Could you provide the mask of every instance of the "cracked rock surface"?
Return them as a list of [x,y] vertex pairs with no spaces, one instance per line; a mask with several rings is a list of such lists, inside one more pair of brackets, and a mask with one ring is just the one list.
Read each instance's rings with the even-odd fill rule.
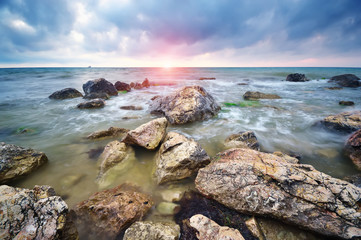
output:
[[160,114],[164,115],[171,124],[182,124],[201,120],[205,120],[211,118],[216,115],[221,108],[215,101],[213,97],[202,87],[198,86],[188,86],[181,89],[170,95],[162,97],[157,97],[152,99],[151,108],[151,114]]
[[316,170],[311,165],[297,164],[293,163],[287,159],[270,154],[263,153],[248,149],[230,149],[220,154],[218,160],[199,170],[196,180],[196,188],[204,195],[240,212],[251,214],[268,216],[326,235],[350,239],[354,237],[361,237],[361,211],[358,204],[361,197],[361,189],[348,182],[334,178]]
[[170,222],[159,222],[143,221],[145,222],[138,221],[131,225],[126,231],[123,240],[178,240],[180,232],[180,228],[177,224]]
[[224,144],[226,149],[235,148],[248,148],[260,151],[260,146],[256,136],[254,132],[252,131],[244,131],[246,132],[242,132],[235,134],[230,135],[227,139],[226,139]]
[[160,184],[172,181],[183,179],[189,177],[197,172],[199,168],[203,167],[210,162],[210,158],[202,147],[197,142],[178,133],[174,132],[169,132],[166,136],[163,143],[160,148],[156,158],[156,169],[155,174],[157,179],[157,183]]
[[17,179],[22,176],[26,175],[32,172],[48,161],[47,157],[44,153],[35,151],[35,150],[29,148],[27,149],[14,145],[2,142],[0,145],[0,184],[9,182],[9,181]]
[[336,115],[332,115],[328,116],[321,121],[321,124],[330,129],[335,130],[347,132],[352,132],[361,129],[361,111],[353,111],[351,112],[344,112]]
[[345,151],[346,155],[350,158],[359,170],[361,169],[361,130],[358,130],[350,136],[345,145]]
[[55,196],[55,190],[48,186],[35,186],[33,190],[9,187],[11,186],[2,185],[0,188],[0,239],[6,240],[15,239],[65,239],[70,240],[77,239],[77,231],[71,224],[67,218],[68,212],[68,206],[59,196]]

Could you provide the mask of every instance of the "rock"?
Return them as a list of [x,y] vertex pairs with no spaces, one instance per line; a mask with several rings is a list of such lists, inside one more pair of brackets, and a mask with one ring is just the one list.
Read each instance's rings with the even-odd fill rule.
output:
[[86,200],[76,205],[75,210],[77,217],[78,230],[83,234],[87,236],[92,236],[94,240],[99,238],[103,239],[113,239],[123,231],[127,227],[136,221],[141,220],[152,206],[154,201],[147,195],[139,192],[138,188],[132,185],[127,184],[123,184],[114,188],[95,193]]
[[354,175],[348,176],[344,178],[344,180],[349,182],[360,188],[361,188],[361,174],[356,174]]
[[248,83],[238,83],[237,85],[243,86],[250,85]]
[[216,78],[214,77],[200,77],[199,80],[216,80]]
[[107,130],[99,131],[92,133],[85,138],[93,140],[98,140],[108,138],[121,138],[129,131],[128,129],[113,127],[111,127]]
[[47,156],[43,152],[39,152],[29,148],[27,149],[14,145],[1,142],[0,145],[0,184],[6,183],[20,178],[21,177],[29,174],[37,169],[48,161]]
[[121,91],[129,91],[127,92],[131,91],[131,86],[128,84],[123,82],[117,81],[115,84],[115,86],[116,90]]
[[109,95],[107,93],[101,92],[95,92],[87,94],[84,97],[84,99],[95,99],[100,98],[106,100],[110,99],[109,98]]
[[331,90],[340,90],[344,88],[341,87],[328,87],[324,89]]
[[83,97],[83,95],[77,90],[73,88],[67,88],[60,90],[53,93],[48,97],[51,99],[55,99],[59,100],[72,98]]
[[131,82],[130,85],[131,88],[134,88],[135,87],[135,83],[133,82]]
[[178,133],[173,132],[169,132],[166,136],[163,143],[160,148],[156,158],[156,167],[155,174],[158,184],[161,184],[172,181],[180,180],[191,176],[197,172],[199,168],[206,166],[210,162],[210,158],[201,146],[197,142]]
[[243,96],[244,99],[247,100],[251,100],[268,99],[281,99],[281,97],[275,94],[267,94],[259,92],[255,92],[247,91]]
[[223,226],[218,225],[217,223],[206,217],[200,214],[199,214],[192,216],[189,221],[189,223],[191,227],[196,229],[198,233],[197,234],[198,239],[201,240],[217,240],[221,239],[238,240],[244,240],[243,236],[241,234],[238,230],[231,228]]
[[141,117],[137,116],[125,116],[127,117],[122,117],[123,120],[127,120],[138,119]]
[[142,87],[145,88],[149,88],[150,87],[150,83],[148,79],[146,77],[145,79],[142,83]]
[[327,239],[322,237],[309,232],[309,231],[302,230],[284,223],[279,222],[273,219],[269,219],[258,217],[252,217],[246,221],[247,226],[252,232],[259,240],[316,240]]
[[100,156],[98,161],[99,163],[99,173],[98,178],[102,177],[109,169],[120,163],[128,158],[132,155],[134,156],[134,152],[132,148],[127,146],[125,143],[116,140],[107,144],[103,152]]
[[93,100],[81,103],[77,105],[77,108],[82,109],[88,109],[101,108],[105,106],[105,101],[99,98],[95,99],[93,99]]
[[330,78],[329,82],[335,82],[339,85],[343,87],[359,87],[360,85],[360,81],[359,83],[360,78],[359,78],[353,74],[345,74],[341,75],[333,76],[334,77]]
[[359,170],[361,170],[361,130],[358,130],[352,134],[346,142],[344,149],[346,155],[349,157]]
[[297,164],[301,158],[301,156],[300,155],[296,153],[292,153],[286,154],[282,152],[278,151],[277,151],[272,154],[279,157],[281,157],[284,161],[288,161],[286,162]]
[[121,106],[120,109],[127,110],[143,110],[143,107],[139,106],[135,106],[131,105],[132,106]]
[[226,139],[224,144],[227,149],[232,148],[248,148],[253,149],[259,151],[260,149],[260,147],[257,139],[254,132],[252,131],[248,131],[244,132],[241,132],[237,134],[233,134]]
[[169,202],[176,202],[180,201],[183,195],[185,190],[180,188],[169,188],[171,189],[167,189],[160,192],[160,194],[163,200]]
[[361,189],[347,182],[332,177],[316,170],[310,165],[291,163],[277,156],[248,149],[231,149],[220,154],[220,159],[199,170],[195,183],[198,190],[207,197],[210,197],[223,204],[240,212],[272,217],[328,236],[340,237],[347,239],[361,237],[361,210],[357,203],[361,197]]
[[286,81],[293,82],[305,82],[310,80],[306,78],[305,74],[295,73],[294,74],[290,74],[286,77]]
[[181,207],[177,204],[169,202],[160,202],[157,206],[156,208],[158,213],[160,213],[162,215],[173,215],[179,212],[180,208]]
[[199,86],[189,86],[183,88],[172,94],[167,96],[153,98],[151,105],[151,114],[161,114],[165,116],[171,124],[182,124],[196,121],[201,120],[206,120],[216,115],[221,108],[219,106],[211,95],[205,91],[205,89]]
[[178,240],[180,232],[180,228],[177,224],[169,222],[157,222],[143,221],[145,222],[138,221],[131,225],[126,231],[123,240]]
[[128,132],[126,136],[123,140],[125,143],[133,145],[137,145],[151,150],[156,148],[163,139],[166,133],[166,129],[168,124],[168,122],[166,118],[158,118],[156,119],[144,124],[133,130]]
[[134,88],[134,89],[138,89],[137,90],[144,88],[143,87],[141,83],[135,83]]
[[114,96],[118,95],[117,89],[116,89],[112,83],[108,81],[103,78],[98,78],[100,79],[92,80],[91,80],[83,84],[83,89],[86,95],[92,93],[105,93],[109,95],[110,96]]
[[56,196],[54,189],[48,186],[35,186],[33,190],[9,187],[11,186],[1,185],[0,190],[0,239],[6,240],[17,239],[58,239],[73,240],[77,239],[78,234],[72,223],[68,217],[68,205],[58,196]]
[[354,104],[354,102],[352,101],[341,101],[340,100],[339,105],[348,106],[353,106]]
[[361,129],[361,111],[355,111],[351,112],[345,112],[335,115],[331,115],[325,118],[321,121],[321,124],[328,128],[328,129],[341,131],[346,132],[352,132]]

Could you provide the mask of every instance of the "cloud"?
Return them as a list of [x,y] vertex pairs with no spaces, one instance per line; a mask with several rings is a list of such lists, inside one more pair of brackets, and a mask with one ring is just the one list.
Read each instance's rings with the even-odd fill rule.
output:
[[[217,55],[222,52],[228,52],[227,57],[236,60],[242,55],[263,57],[282,54],[285,58],[299,56],[299,62],[312,63],[317,59],[337,54],[355,56],[361,53],[361,15],[361,5],[358,0],[271,0],[267,1],[255,0],[233,0],[219,1],[215,0],[183,1],[169,0],[165,1],[147,0],[104,0],[98,1],[92,0],[74,1],[34,0],[30,1],[20,0],[1,0],[0,5],[0,42],[0,63],[29,61],[30,56],[35,61],[47,60],[56,61],[57,56],[60,62],[66,61],[69,54],[68,62],[86,60],[92,53],[97,60],[103,55],[125,58],[162,59],[168,56],[181,59],[205,59],[201,56]],[[53,55],[63,52],[63,56]],[[227,62],[224,58],[217,60]]]

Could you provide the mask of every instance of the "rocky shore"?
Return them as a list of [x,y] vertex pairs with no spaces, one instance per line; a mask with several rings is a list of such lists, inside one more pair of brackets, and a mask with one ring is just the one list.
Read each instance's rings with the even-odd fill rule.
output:
[[[36,186],[32,189],[16,188],[13,184],[31,174],[49,161],[44,152],[1,142],[0,157],[0,183],[5,185],[0,185],[0,239],[155,239],[238,239],[242,240],[265,239],[361,239],[361,189],[355,180],[347,181],[332,177],[307,164],[302,164],[299,159],[282,152],[269,153],[264,151],[261,140],[254,131],[236,131],[225,139],[217,154],[210,155],[196,139],[182,131],[178,126],[216,118],[221,109],[215,98],[203,87],[195,85],[182,87],[171,93],[149,99],[149,114],[152,118],[133,129],[126,129],[115,126],[81,137],[86,143],[101,142],[105,143],[95,158],[98,171],[92,178],[100,186],[98,191],[69,208],[63,196],[57,195],[54,189],[49,186]],[[142,82],[128,84],[119,81],[114,84],[103,78],[86,82],[83,86],[84,95],[75,89],[69,87],[55,92],[48,97],[56,101],[84,97],[87,101],[74,106],[75,111],[92,111],[113,103],[107,99],[116,98],[119,93],[151,88],[153,84],[147,78]],[[361,170],[361,111],[349,111],[334,115],[326,116],[312,127],[321,127],[330,132],[336,131],[348,135],[343,152],[357,168]],[[110,176],[123,174],[131,168],[138,155],[145,152],[154,153],[152,179],[158,192],[152,195],[152,191],[132,183],[116,183]],[[333,77],[329,81],[345,88],[360,86],[359,79],[353,75],[347,74]],[[276,101],[283,97],[275,94],[247,91],[243,96],[244,100],[258,101],[265,99]],[[310,81],[304,74],[295,73],[288,76],[285,80],[297,84]],[[144,110],[130,105],[121,107],[122,110]],[[192,185],[191,190],[179,187],[186,181]],[[199,80],[215,80],[203,77]],[[152,218],[148,218],[152,212],[156,212]],[[76,178],[68,186],[80,179]]]

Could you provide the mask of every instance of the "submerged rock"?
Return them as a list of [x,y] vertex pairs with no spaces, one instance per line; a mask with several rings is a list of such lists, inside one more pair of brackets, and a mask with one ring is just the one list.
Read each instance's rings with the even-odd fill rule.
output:
[[162,97],[158,97],[152,98],[151,109],[151,114],[161,114],[165,116],[171,124],[182,124],[196,121],[201,120],[205,120],[211,118],[216,115],[221,108],[219,106],[215,101],[213,97],[203,88],[199,86],[188,86],[181,89],[170,95]]
[[89,81],[84,84],[83,85],[83,89],[86,95],[88,94],[95,93],[105,93],[111,96],[115,96],[118,95],[118,94],[117,90],[112,83],[103,78],[99,78],[99,79]]
[[286,77],[286,81],[293,82],[305,82],[310,80],[306,78],[305,74],[295,73],[291,74],[290,74]]
[[90,236],[94,239],[114,239],[127,227],[136,221],[141,220],[152,206],[153,202],[150,196],[139,192],[138,188],[132,185],[127,184],[123,184],[114,188],[95,193],[86,200],[76,205],[75,210],[77,217],[78,228],[82,235],[89,237]]
[[244,99],[246,100],[250,100],[267,99],[281,99],[281,97],[275,94],[267,94],[259,92],[256,91],[256,92],[247,91],[243,96]]
[[200,77],[199,80],[216,80],[216,78],[214,77]]
[[66,88],[61,90],[60,90],[53,93],[48,97],[51,99],[57,99],[59,100],[72,98],[83,97],[82,93],[81,93],[77,90],[73,88]]
[[344,88],[340,87],[327,87],[324,89],[329,90],[341,90]]
[[156,148],[163,139],[166,133],[166,129],[168,124],[168,122],[166,118],[158,118],[142,125],[135,129],[128,132],[126,136],[123,140],[125,143],[133,145],[137,145],[151,150]]
[[129,84],[123,82],[117,81],[115,84],[115,88],[119,91],[127,91],[127,92],[131,91],[131,88]]
[[139,106],[135,106],[132,105],[128,106],[121,106],[120,109],[127,110],[143,110],[143,107]]
[[331,77],[329,81],[330,82],[335,82],[339,85],[343,87],[359,87],[360,85],[360,81],[359,83],[360,78],[359,78],[353,74],[342,74],[344,75],[339,75]]
[[231,149],[220,154],[220,159],[199,170],[195,183],[197,188],[202,194],[238,211],[246,213],[273,217],[325,235],[349,239],[361,236],[361,210],[358,203],[361,197],[361,189],[347,182],[333,178],[323,173],[319,172],[309,165],[291,163],[286,160],[271,154],[263,153],[248,149]]
[[347,156],[349,157],[359,170],[361,170],[361,130],[358,130],[350,136],[345,145],[345,147],[344,149]]
[[99,98],[102,99],[107,100],[109,99],[109,95],[107,93],[101,92],[95,92],[87,94],[84,97],[84,99],[95,99]]
[[339,105],[346,106],[353,106],[354,104],[354,102],[352,101],[341,101],[340,100]]
[[346,132],[352,132],[361,129],[361,111],[354,111],[352,112],[345,112],[335,115],[331,115],[323,119],[321,122],[324,126],[330,129],[335,130]]
[[162,215],[173,215],[179,212],[180,208],[181,207],[177,204],[170,202],[160,202],[156,207],[157,212]]
[[203,149],[197,142],[178,133],[173,132],[169,132],[166,136],[163,143],[160,148],[156,158],[156,169],[155,174],[158,184],[162,184],[167,182],[174,181],[186,178],[191,176],[197,172],[199,168],[203,167],[209,163],[210,159],[206,152]]
[[56,196],[54,189],[48,186],[35,186],[33,190],[9,187],[11,186],[1,185],[0,190],[0,239],[6,240],[17,239],[44,239],[73,240],[77,239],[78,235],[76,230],[68,216],[68,205],[58,196]]
[[227,149],[232,148],[248,148],[253,149],[258,151],[260,150],[260,146],[254,132],[252,131],[247,131],[245,132],[241,132],[237,134],[233,134],[226,139],[224,144]]
[[86,109],[101,108],[105,106],[105,101],[99,98],[95,99],[93,99],[93,100],[81,103],[77,105],[77,108],[82,109]]
[[200,240],[217,240],[221,239],[240,240],[244,240],[244,239],[240,232],[236,229],[230,228],[225,226],[221,226],[217,224],[217,223],[206,217],[200,214],[199,214],[192,216],[189,221],[189,225],[197,231],[197,238]]
[[129,131],[128,129],[113,127],[111,127],[107,130],[99,131],[92,133],[85,138],[93,140],[98,140],[108,138],[116,138],[114,137],[123,138],[121,137],[126,135],[125,134]]
[[145,222],[138,221],[131,225],[126,231],[123,239],[126,240],[178,240],[180,232],[180,228],[177,224],[170,222],[157,222],[143,221]]
[[30,148],[26,149],[15,145],[9,144],[2,142],[0,145],[0,184],[6,183],[17,179],[21,177],[29,174],[37,169],[48,161],[47,156],[42,152],[38,152]]

